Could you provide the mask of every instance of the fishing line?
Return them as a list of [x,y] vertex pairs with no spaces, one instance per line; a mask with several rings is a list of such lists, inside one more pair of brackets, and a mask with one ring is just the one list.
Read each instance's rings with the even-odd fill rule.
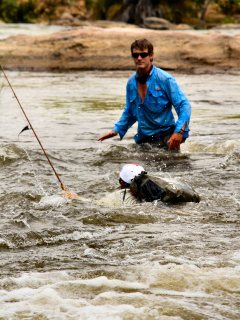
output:
[[20,108],[23,113],[25,118],[26,118],[28,125],[22,130],[26,130],[31,129],[41,148],[43,152],[57,179],[64,194],[65,197],[71,199],[75,199],[79,198],[76,193],[70,192],[63,183],[60,178],[53,165],[44,148],[29,119],[14,90],[2,66],[0,64],[0,67],[7,82],[13,94],[17,101]]

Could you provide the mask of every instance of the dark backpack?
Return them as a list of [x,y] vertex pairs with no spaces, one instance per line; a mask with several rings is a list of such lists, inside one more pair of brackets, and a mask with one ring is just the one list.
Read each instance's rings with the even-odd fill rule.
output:
[[138,200],[143,201],[151,202],[155,200],[160,200],[164,202],[172,203],[187,202],[200,202],[200,197],[198,193],[190,186],[186,183],[176,179],[162,178],[164,177],[147,176],[146,172],[142,172],[139,176],[135,177],[133,181],[130,185],[130,191]]
[[162,188],[153,181],[143,172],[141,174],[134,178],[133,182],[130,185],[130,189],[133,195],[137,198],[142,201],[151,202],[155,200],[162,200],[166,193]]

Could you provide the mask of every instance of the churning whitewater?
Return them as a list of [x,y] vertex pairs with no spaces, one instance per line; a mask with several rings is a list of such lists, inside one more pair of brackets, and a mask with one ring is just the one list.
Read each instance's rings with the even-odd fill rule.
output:
[[[125,100],[125,85],[130,72],[102,72],[50,73],[8,72],[8,75],[53,163],[67,187],[79,195],[79,200],[64,199],[54,176],[31,131],[19,133],[26,123],[8,86],[1,75],[0,84],[1,130],[0,139],[0,217],[1,221],[0,248],[0,319],[75,319],[133,320],[170,319],[229,319],[236,320],[240,318],[240,308],[239,187],[240,134],[239,125],[239,74],[209,75],[175,75],[192,104],[192,115],[190,137],[183,146],[180,153],[169,153],[147,145],[143,147],[135,144],[132,138],[136,129],[132,128],[121,142],[118,138],[100,143],[96,141],[98,136],[112,126],[121,113]],[[189,184],[199,193],[202,200],[198,203],[169,204],[161,202],[117,205],[114,198],[102,201],[118,187],[119,172],[124,163],[139,163],[151,174],[164,176],[170,179],[176,178]]]

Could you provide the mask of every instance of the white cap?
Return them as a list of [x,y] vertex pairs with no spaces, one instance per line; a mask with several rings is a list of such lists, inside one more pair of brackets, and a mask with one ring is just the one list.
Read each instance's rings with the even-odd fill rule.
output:
[[126,183],[130,184],[136,176],[137,176],[142,173],[140,172],[145,172],[144,168],[141,166],[137,164],[128,164],[124,165],[120,173],[120,178]]

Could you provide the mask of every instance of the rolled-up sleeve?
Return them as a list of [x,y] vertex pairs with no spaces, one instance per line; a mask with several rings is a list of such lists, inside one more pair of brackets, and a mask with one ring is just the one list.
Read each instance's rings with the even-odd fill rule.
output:
[[181,130],[185,123],[186,123],[185,132],[185,136],[188,136],[190,118],[191,114],[191,107],[190,103],[185,95],[179,86],[174,78],[168,78],[167,81],[166,89],[170,100],[177,113],[178,117],[177,122],[176,120],[175,132],[179,132]]

